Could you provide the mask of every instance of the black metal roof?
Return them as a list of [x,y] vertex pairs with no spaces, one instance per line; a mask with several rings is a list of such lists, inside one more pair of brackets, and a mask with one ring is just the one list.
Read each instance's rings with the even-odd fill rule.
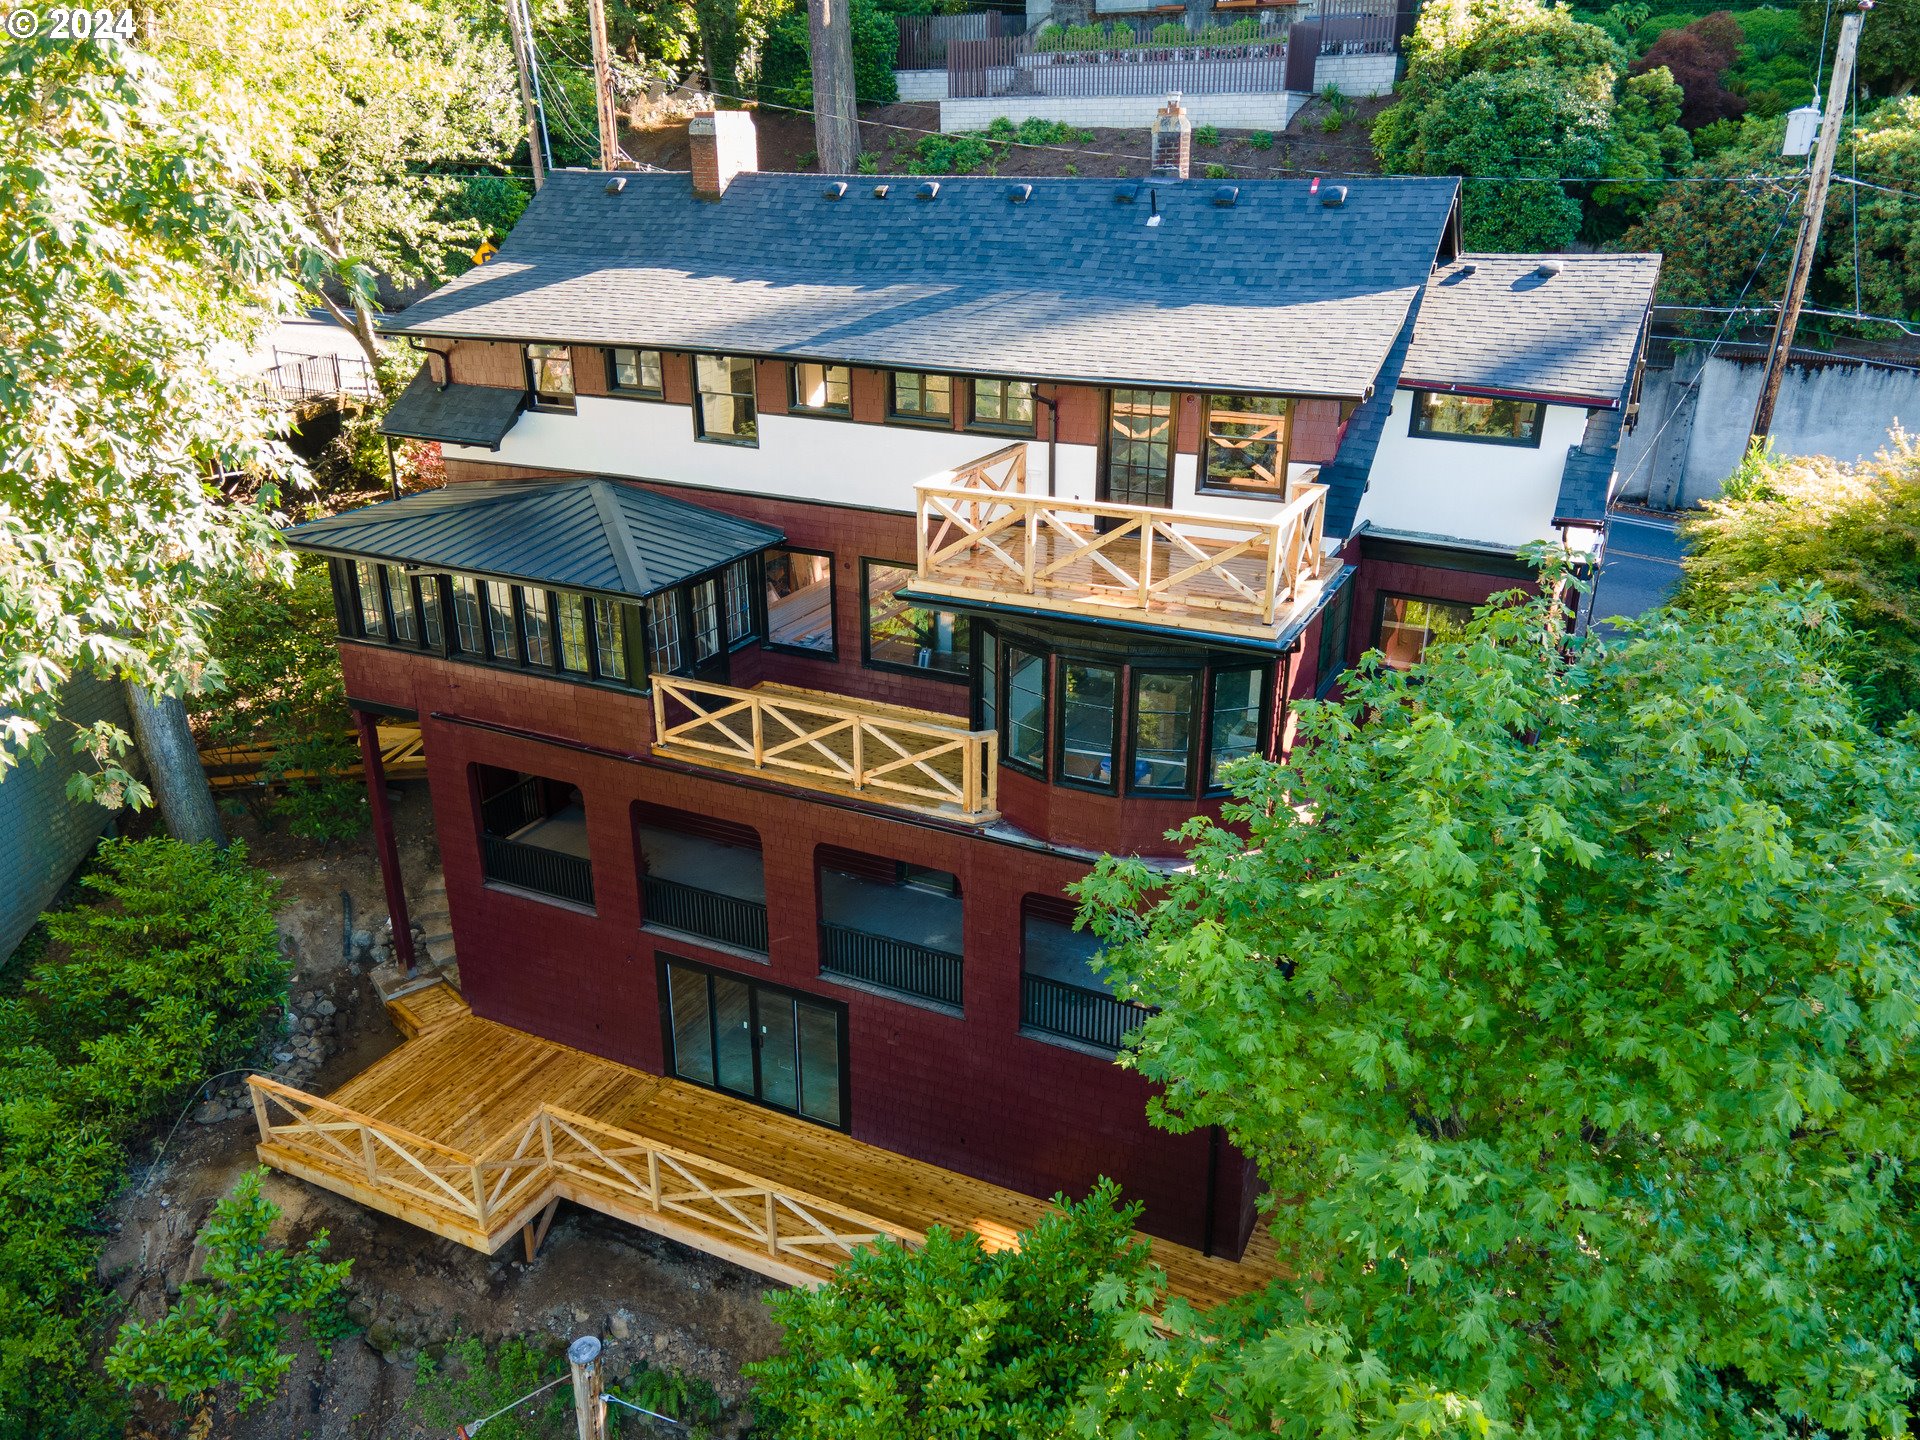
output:
[[1361,397],[1369,392],[1441,248],[1459,187],[1454,177],[1380,177],[1344,181],[1345,202],[1331,207],[1302,180],[1240,181],[1228,204],[1215,182],[1037,178],[1017,204],[1005,179],[944,177],[923,200],[921,180],[743,173],[716,203],[696,199],[684,174],[628,174],[616,191],[602,172],[554,173],[495,256],[409,308],[386,328],[420,336],[633,345],[1079,382]]
[[290,545],[316,551],[642,598],[783,541],[782,531],[614,480],[592,477],[561,481],[459,483],[291,527],[282,533]]
[[524,391],[464,384],[437,385],[425,364],[381,419],[381,433],[393,436],[497,449],[501,440],[516,421],[526,402]]

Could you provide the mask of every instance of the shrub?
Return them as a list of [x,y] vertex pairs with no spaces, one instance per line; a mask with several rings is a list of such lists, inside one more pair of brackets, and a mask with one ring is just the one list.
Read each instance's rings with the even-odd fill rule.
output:
[[104,842],[81,885],[83,903],[44,917],[47,945],[20,978],[18,993],[0,997],[0,1440],[93,1440],[117,1429],[119,1399],[84,1363],[108,1302],[94,1275],[101,1233],[95,1218],[122,1181],[126,1143],[144,1127],[173,1114],[203,1078],[238,1061],[250,1048],[263,1013],[284,997],[286,976],[273,917],[276,882],[251,867],[241,843],[224,850],[159,839]]
[[1660,36],[1633,68],[1636,75],[1665,67],[1684,94],[1680,123],[1690,130],[1742,114],[1746,104],[1722,82],[1734,63],[1742,40],[1741,26],[1730,12],[1721,10]]
[[221,1200],[197,1238],[206,1255],[204,1279],[187,1284],[178,1302],[152,1324],[132,1320],[123,1327],[103,1363],[108,1375],[129,1388],[153,1390],[175,1404],[208,1400],[222,1385],[237,1384],[242,1411],[276,1394],[294,1358],[283,1349],[287,1321],[296,1315],[311,1316],[307,1329],[322,1360],[330,1357],[332,1340],[345,1332],[340,1293],[352,1261],[326,1262],[327,1232],[322,1229],[297,1252],[269,1242],[269,1233],[281,1211],[259,1192],[263,1168],[243,1175],[231,1195]]
[[909,173],[918,175],[969,174],[992,164],[997,153],[993,144],[978,134],[963,133],[952,135],[923,135],[914,148],[908,168]]
[[1248,138],[1249,146],[1258,151],[1266,151],[1271,149],[1275,142],[1275,137],[1271,132],[1261,131],[1254,131]]
[[1166,22],[1155,26],[1150,33],[1152,41],[1158,45],[1184,45],[1192,42],[1192,37],[1186,26],[1178,22]]
[[1205,178],[1217,180],[1224,180],[1230,178],[1231,173],[1228,166],[1218,163],[1208,163],[1203,170]]
[[1192,131],[1192,138],[1195,145],[1206,147],[1214,147],[1219,145],[1221,136],[1218,128],[1210,124],[1197,127]]

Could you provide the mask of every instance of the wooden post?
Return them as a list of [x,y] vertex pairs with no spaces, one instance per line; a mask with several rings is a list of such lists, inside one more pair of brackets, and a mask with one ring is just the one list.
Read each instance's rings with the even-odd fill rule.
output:
[[531,40],[523,24],[517,0],[507,0],[507,9],[524,116],[527,129],[534,188],[536,193],[544,186],[545,172],[539,123],[531,85],[529,60]]
[[1037,503],[1030,501],[1026,503],[1026,542],[1024,560],[1023,593],[1032,594],[1035,588],[1040,529],[1040,510]]
[[581,1336],[568,1346],[567,1356],[571,1372],[576,1414],[578,1440],[605,1440],[605,1406],[601,1362],[601,1342],[594,1336]]
[[353,713],[367,787],[376,856],[380,868],[392,931],[395,958],[409,976],[414,972],[416,961],[391,812],[388,804],[386,778],[380,750],[376,719],[369,713],[356,709]]
[[1864,16],[1857,12],[1843,17],[1818,144],[1810,172],[1803,218],[1785,294],[1768,351],[1750,432],[1752,440],[1764,442],[1770,431],[1776,401],[1812,271],[1837,148],[1851,90],[1852,74]]
[[604,0],[588,0],[588,16],[596,98],[596,110],[601,169],[614,170],[621,155],[617,133],[617,116],[612,93],[612,77],[608,47]]
[[1139,591],[1139,602],[1143,610],[1151,608],[1152,561],[1152,544],[1154,533],[1154,524],[1149,516],[1141,516],[1139,520],[1141,540]]
[[264,1094],[258,1087],[250,1084],[249,1091],[261,1141],[266,1143],[271,1137],[271,1126]]
[[779,1252],[777,1204],[774,1191],[770,1188],[765,1191],[765,1219],[767,1248],[769,1255],[777,1256]]

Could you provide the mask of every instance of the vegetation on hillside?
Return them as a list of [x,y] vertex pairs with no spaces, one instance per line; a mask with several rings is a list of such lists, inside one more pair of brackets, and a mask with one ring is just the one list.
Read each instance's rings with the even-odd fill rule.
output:
[[151,840],[104,842],[82,883],[82,903],[45,916],[46,942],[37,957],[14,967],[0,1002],[0,1440],[100,1440],[119,1431],[120,1397],[87,1364],[109,1303],[96,1277],[101,1212],[123,1182],[127,1145],[151,1125],[172,1118],[202,1080],[237,1062],[253,1048],[265,1014],[284,998],[287,973],[273,916],[275,882],[249,864],[244,844],[225,849]]

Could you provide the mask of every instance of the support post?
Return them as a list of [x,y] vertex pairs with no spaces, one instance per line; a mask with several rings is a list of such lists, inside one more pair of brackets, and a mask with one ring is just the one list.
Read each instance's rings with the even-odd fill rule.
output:
[[507,10],[518,77],[519,88],[528,136],[529,150],[535,193],[544,186],[545,171],[539,122],[531,83],[529,62],[531,39],[526,30],[517,0],[507,0]]
[[375,718],[364,710],[353,711],[368,792],[376,855],[381,873],[393,936],[395,957],[409,977],[414,973],[416,961],[398,854]]
[[574,1394],[578,1440],[605,1440],[605,1406],[601,1361],[601,1343],[597,1337],[583,1336],[572,1341],[567,1352]]
[[1810,172],[1802,223],[1782,304],[1766,358],[1750,434],[1752,441],[1764,442],[1769,435],[1775,406],[1811,275],[1842,125],[1851,91],[1852,75],[1864,16],[1857,11],[1843,17],[1819,138]]
[[596,111],[601,170],[613,171],[621,154],[617,132],[617,116],[612,93],[612,76],[608,46],[604,0],[588,0],[588,13],[596,104]]

